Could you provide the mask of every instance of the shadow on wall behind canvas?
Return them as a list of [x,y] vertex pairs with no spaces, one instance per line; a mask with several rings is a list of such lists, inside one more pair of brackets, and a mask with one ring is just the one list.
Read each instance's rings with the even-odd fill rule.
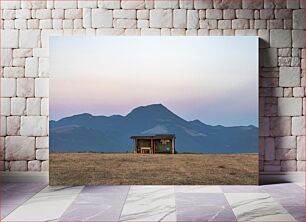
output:
[[258,37],[253,37],[51,37],[50,42],[50,67],[51,71],[50,94],[50,185],[115,185],[128,184],[173,185],[230,184],[258,184]]

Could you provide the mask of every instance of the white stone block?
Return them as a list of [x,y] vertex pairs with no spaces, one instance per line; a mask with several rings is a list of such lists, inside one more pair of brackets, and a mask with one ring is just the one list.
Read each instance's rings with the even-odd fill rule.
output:
[[121,29],[117,28],[99,28],[101,29],[97,29],[96,35],[99,36],[115,36],[124,35],[124,29],[120,28]]
[[306,160],[305,151],[305,138],[306,140],[305,136],[298,136],[297,139],[297,160],[302,161]]
[[7,30],[1,30],[1,48],[18,48],[18,39],[19,33],[18,35],[18,30],[11,30],[5,29]]
[[140,20],[145,20],[149,19],[149,10],[137,10],[137,19]]
[[145,4],[144,0],[121,0],[121,5],[122,9],[143,9],[145,8]]
[[194,8],[197,9],[208,9],[213,8],[213,4],[212,0],[195,0],[194,3]]
[[26,102],[26,114],[29,116],[35,116],[40,115],[41,109],[41,99],[39,98],[28,98]]
[[48,97],[49,95],[49,79],[47,78],[36,78],[35,81],[35,97]]
[[167,28],[162,28],[161,31],[161,36],[170,36],[171,34],[171,29]]
[[161,30],[159,29],[147,28],[149,29],[141,29],[141,35],[144,36],[160,36],[161,34]]
[[281,161],[281,171],[296,171],[297,169],[297,165],[296,160],[283,160],[285,161]]
[[306,169],[305,164],[306,166],[305,162],[306,163],[305,161],[297,161],[297,171],[301,171],[305,172]]
[[295,87],[300,86],[300,72],[301,72],[299,67],[280,67],[279,80],[279,86],[288,87]]
[[182,9],[193,9],[193,0],[179,0],[179,7]]
[[4,27],[2,28],[6,30],[15,29],[15,20],[4,20],[3,23],[2,27]]
[[20,117],[18,116],[11,116],[7,117],[7,135],[11,136],[15,136],[20,134]]
[[21,1],[21,7],[24,9],[37,9],[46,8],[47,6],[47,1],[41,0],[24,0],[26,1]]
[[264,1],[262,0],[242,0],[242,8],[245,9],[260,9],[264,7]]
[[[0,134],[1,138],[3,136],[9,135],[7,133],[7,118],[5,116],[1,116],[0,119]],[[3,150],[1,146],[1,148],[2,150],[0,152],[2,153]],[[0,145],[2,145],[1,143]]]
[[185,36],[186,34],[186,30],[185,29],[181,29],[175,28],[176,29],[171,29],[171,36]]
[[64,19],[64,10],[62,9],[53,9],[52,11],[52,15],[51,15],[53,19]]
[[91,28],[92,26],[92,10],[90,9],[84,8],[83,11],[83,27],[86,28]]
[[132,28],[136,28],[136,19],[114,19],[114,28],[127,28],[131,29]]
[[15,97],[11,99],[11,115],[25,115],[26,103],[26,102],[25,98],[24,98]]
[[2,18],[5,20],[15,19],[16,17],[16,10],[3,9],[2,14]]
[[17,19],[30,19],[31,17],[31,11],[28,9],[18,9],[14,12],[16,13],[15,15]]
[[49,137],[36,137],[36,148],[39,149],[48,149],[49,147]]
[[1,1],[1,9],[19,9],[21,6],[20,2],[21,4],[21,2],[17,0],[18,1]]
[[49,158],[49,150],[47,149],[37,149],[36,152],[36,159],[39,160],[48,160]]
[[236,17],[239,19],[253,19],[254,17],[254,10],[248,9],[237,9],[236,12]]
[[286,136],[282,137],[276,137],[275,140],[275,144],[276,148],[283,149],[296,149],[297,146],[296,139],[297,141],[296,136]]
[[241,1],[231,0],[216,0],[212,1],[214,2],[214,8],[219,9],[240,9],[241,7]]
[[267,137],[266,139],[265,137],[265,160],[274,160],[275,158],[275,149],[274,138]]
[[13,52],[13,57],[16,58],[30,57],[34,54],[33,53],[32,49],[14,49]]
[[52,11],[49,9],[37,9],[35,12],[35,18],[40,19],[50,19],[52,16]]
[[149,28],[149,20],[137,20],[137,28]]
[[1,116],[8,116],[10,115],[11,105],[11,100],[8,98],[0,98],[1,103],[0,104],[1,104],[0,109],[1,107]]
[[66,9],[65,12],[65,18],[68,19],[78,19],[82,18],[83,14],[82,9]]
[[83,1],[85,0],[79,0],[78,3],[78,8],[97,8],[97,1],[95,0],[89,0]]
[[298,9],[300,10],[294,10],[293,13],[293,29],[301,29],[301,30],[305,29],[306,25],[305,27],[305,21],[304,17],[305,19],[304,10],[302,9]]
[[275,48],[266,48],[268,49],[264,49],[264,66],[267,67],[277,67],[277,49]]
[[296,149],[276,149],[275,156],[276,154],[276,160],[295,160],[296,158]]
[[30,57],[32,58],[26,58],[25,71],[25,77],[37,77],[38,75],[38,58],[34,57]]
[[42,19],[44,20],[40,20],[39,23],[39,28],[42,29],[52,29],[53,25],[53,23],[52,19]]
[[[25,65],[25,58],[13,58],[13,66],[22,68],[23,70],[23,72],[24,74],[24,68],[23,68]],[[22,77],[25,75],[23,74],[23,76]]]
[[40,30],[37,30],[33,29],[31,30],[20,30],[20,34],[19,45],[21,48],[33,48],[40,47]]
[[287,3],[287,8],[290,9],[299,9],[300,3],[299,5],[300,1],[301,0],[288,0]]
[[136,10],[132,9],[133,10],[116,9],[114,10],[113,11],[113,18],[128,19],[136,19]]
[[276,29],[272,29],[270,32],[270,45],[271,47],[282,48],[287,47],[291,47],[291,31],[289,30]]
[[49,171],[49,161],[42,161],[41,167],[41,171]]
[[179,8],[179,5],[178,0],[157,0],[159,1],[154,1],[154,8],[159,9],[174,9]]
[[270,124],[271,126],[271,136],[290,136],[291,134],[291,117],[272,117],[270,118],[271,122]]
[[68,9],[77,8],[78,4],[77,5],[77,0],[71,0],[67,1],[54,1],[54,7],[57,8],[64,9]]
[[95,29],[96,28],[112,27],[113,19],[112,12],[111,10],[101,9],[93,9],[92,12],[92,25]]
[[11,66],[12,64],[12,49],[1,49],[1,65],[4,66]]
[[40,171],[41,169],[41,161],[37,160],[31,160],[33,161],[29,161],[28,164],[28,171]]
[[31,160],[35,159],[35,139],[34,137],[16,136],[7,136],[5,139],[6,152],[5,153],[5,160]]
[[302,115],[302,98],[279,98],[278,101],[278,112],[279,116],[298,116]]
[[150,27],[153,28],[171,28],[172,26],[172,10],[154,9],[155,10],[150,10]]
[[47,98],[42,98],[41,101],[41,115],[44,116],[48,116],[49,114],[49,99]]
[[27,20],[25,19],[16,19],[15,22],[15,29],[26,29],[27,27]]
[[20,134],[23,136],[47,136],[48,130],[48,118],[45,116],[22,116],[21,119],[21,123]]
[[47,58],[40,58],[39,61],[39,66],[38,71],[39,77],[49,77],[49,59]]
[[99,8],[112,9],[119,9],[120,7],[120,1],[116,0],[98,0],[98,6]]
[[126,29],[125,30],[125,34],[123,35],[128,36],[140,36],[140,29],[134,28],[128,29],[130,28]]
[[198,34],[197,29],[190,29],[186,30],[186,36],[197,36]]
[[9,167],[8,167],[10,171],[27,171],[27,161],[10,161],[9,163]]
[[222,29],[223,30],[227,29],[231,29],[232,25],[231,20],[219,20],[218,23],[218,29]]
[[186,28],[187,26],[187,13],[186,9],[177,9],[173,10],[173,27],[176,28]]
[[22,67],[4,67],[3,76],[6,77],[23,77],[24,75],[24,68]]
[[292,44],[294,48],[304,48],[305,44],[305,34],[304,30],[293,30],[292,33]]
[[187,10],[187,28],[190,29],[198,29],[199,27],[199,15],[197,10]]
[[300,136],[305,135],[305,118],[304,116],[300,116],[298,117],[292,117],[292,135]]
[[293,96],[296,97],[304,97],[305,95],[305,91],[304,87],[294,87],[293,90]]
[[222,10],[216,9],[207,9],[206,12],[206,18],[209,19],[222,19],[222,14],[223,16]]
[[71,19],[66,19],[64,20],[63,21],[63,28],[65,32],[65,29],[73,29],[73,20]]
[[12,97],[16,96],[16,79],[14,78],[1,78],[1,97]]
[[232,21],[232,29],[248,29],[249,27],[249,21],[246,19],[235,19],[233,20]]
[[74,30],[75,28],[74,33],[74,37],[75,35],[75,33],[78,32],[78,34],[83,33],[81,34],[82,36],[85,35],[86,31],[86,30],[83,29],[83,20],[81,19],[75,19],[73,20],[74,24]]
[[17,81],[17,96],[20,97],[33,97],[34,95],[34,79],[32,78],[18,78]]

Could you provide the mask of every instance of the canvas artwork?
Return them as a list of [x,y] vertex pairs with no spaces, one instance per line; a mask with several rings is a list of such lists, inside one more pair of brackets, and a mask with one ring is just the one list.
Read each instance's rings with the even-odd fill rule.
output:
[[121,37],[50,37],[50,44],[50,175],[50,184],[55,185],[174,185],[235,184],[258,184],[258,37]]

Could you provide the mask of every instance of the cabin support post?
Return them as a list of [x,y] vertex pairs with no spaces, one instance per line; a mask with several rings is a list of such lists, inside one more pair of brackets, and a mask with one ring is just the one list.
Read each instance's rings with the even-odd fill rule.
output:
[[175,141],[174,137],[171,141],[172,154],[175,154],[174,145],[174,139]]

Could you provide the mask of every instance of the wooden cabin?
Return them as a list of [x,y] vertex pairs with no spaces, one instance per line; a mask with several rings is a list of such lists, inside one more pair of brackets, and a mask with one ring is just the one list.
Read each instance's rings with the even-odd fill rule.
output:
[[129,137],[134,140],[134,153],[143,154],[174,154],[175,152],[175,135],[173,134],[158,134],[160,135],[148,136],[135,136]]

